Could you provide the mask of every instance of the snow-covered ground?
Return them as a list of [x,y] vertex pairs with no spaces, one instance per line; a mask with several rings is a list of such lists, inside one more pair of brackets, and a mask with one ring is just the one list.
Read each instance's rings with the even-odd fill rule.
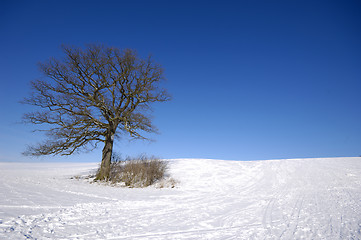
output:
[[69,179],[73,176],[86,174],[96,168],[98,164],[72,163],[0,163],[0,239],[361,239],[361,158],[330,158],[328,159],[307,159],[252,161],[247,162],[191,159],[170,160],[170,174],[180,182],[176,188],[160,189],[153,187],[142,189],[120,188],[88,183],[84,180]]

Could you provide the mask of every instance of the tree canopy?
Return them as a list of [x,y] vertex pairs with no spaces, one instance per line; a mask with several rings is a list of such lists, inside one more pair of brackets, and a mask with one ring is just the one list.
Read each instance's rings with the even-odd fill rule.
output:
[[139,58],[136,51],[128,49],[122,50],[117,48],[100,45],[88,45],[85,49],[62,46],[66,58],[59,60],[54,58],[39,64],[40,70],[47,78],[31,81],[33,91],[30,97],[24,99],[23,103],[40,107],[39,111],[28,113],[23,116],[24,121],[33,124],[43,124],[51,126],[45,130],[48,138],[45,142],[29,147],[25,154],[38,156],[54,154],[69,155],[83,149],[93,149],[100,143],[104,143],[101,169],[104,171],[98,175],[98,179],[107,179],[109,175],[109,168],[114,138],[126,133],[133,139],[148,139],[144,133],[153,133],[157,131],[151,120],[149,113],[152,103],[169,101],[170,97],[166,90],[160,87],[160,83],[164,79],[162,67],[153,61],[151,57],[144,59]]

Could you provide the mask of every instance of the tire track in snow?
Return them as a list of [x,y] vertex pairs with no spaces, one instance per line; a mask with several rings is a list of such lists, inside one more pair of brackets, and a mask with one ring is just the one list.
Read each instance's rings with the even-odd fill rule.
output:
[[285,229],[283,231],[279,237],[281,239],[295,239],[295,236],[297,229],[300,217],[300,213],[302,209],[304,200],[304,196],[300,197],[302,196],[298,197],[296,202],[292,210],[292,212],[289,218],[288,217],[288,222]]

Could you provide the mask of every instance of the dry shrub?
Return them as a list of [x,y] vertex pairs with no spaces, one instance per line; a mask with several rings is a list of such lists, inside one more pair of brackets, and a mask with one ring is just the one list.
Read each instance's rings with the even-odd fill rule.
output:
[[167,162],[154,157],[148,157],[145,155],[141,155],[140,157],[134,158],[129,158],[129,157],[125,160],[120,160],[116,161],[111,164],[110,181],[113,183],[123,183],[129,187],[147,187],[164,178],[167,168]]

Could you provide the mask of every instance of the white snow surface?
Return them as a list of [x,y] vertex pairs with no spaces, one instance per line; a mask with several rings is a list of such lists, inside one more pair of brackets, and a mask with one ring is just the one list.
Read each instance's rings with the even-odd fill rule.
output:
[[94,170],[99,164],[89,163],[0,163],[0,239],[361,239],[361,158],[329,158],[327,159],[303,159],[256,161],[232,161],[197,159],[184,159],[170,160],[169,174],[180,182],[175,188],[160,188],[151,187],[140,189],[107,186],[82,180],[71,179],[72,176],[85,175]]

